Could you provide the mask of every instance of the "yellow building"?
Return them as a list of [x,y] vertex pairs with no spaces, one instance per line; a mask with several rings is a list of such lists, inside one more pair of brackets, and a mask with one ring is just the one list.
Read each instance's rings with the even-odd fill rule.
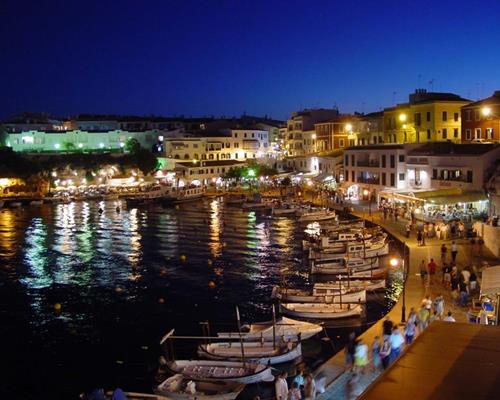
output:
[[414,93],[409,95],[409,102],[385,109],[384,112],[384,135],[386,143],[419,143],[446,141],[461,142],[461,107],[470,103],[470,101],[452,93],[444,93],[428,92],[423,89],[417,89]]

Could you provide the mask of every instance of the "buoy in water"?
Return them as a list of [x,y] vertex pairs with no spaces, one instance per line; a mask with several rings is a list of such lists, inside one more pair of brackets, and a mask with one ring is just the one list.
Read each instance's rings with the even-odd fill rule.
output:
[[176,205],[175,208],[177,211],[179,209],[179,205]]
[[208,286],[210,289],[214,289],[216,286],[215,282],[213,281],[209,281]]
[[180,259],[182,262],[186,262],[187,261],[187,257],[186,255],[182,255],[181,254]]
[[60,312],[62,307],[60,303],[55,303],[54,305],[54,309],[56,312]]
[[213,261],[210,259],[209,258],[207,262],[209,266],[212,266],[213,265]]
[[164,304],[165,302],[164,298],[160,297],[158,300],[159,305],[160,304]]

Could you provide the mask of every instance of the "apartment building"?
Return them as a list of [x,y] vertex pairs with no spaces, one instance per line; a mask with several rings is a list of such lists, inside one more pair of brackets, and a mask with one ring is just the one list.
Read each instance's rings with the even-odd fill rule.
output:
[[244,161],[248,159],[258,159],[267,156],[271,150],[269,143],[268,131],[256,129],[224,129],[216,132],[201,131],[198,136],[192,135],[175,138],[165,138],[164,145],[166,157],[178,160],[233,160]]
[[286,131],[284,131],[284,154],[287,156],[301,156],[321,151],[321,148],[317,146],[317,134],[315,128],[315,124],[322,121],[325,121],[338,116],[338,110],[334,109],[308,109],[301,111],[292,113],[292,114],[286,125]]
[[212,184],[220,183],[220,180],[230,169],[240,167],[246,165],[246,162],[235,160],[194,160],[190,161],[185,161],[177,162],[174,169],[177,182],[177,184],[181,186],[193,184],[201,184],[206,186]]
[[360,128],[360,118],[352,115],[339,115],[331,119],[314,124],[316,135],[318,152],[326,152],[353,146],[357,144],[357,139]]
[[370,145],[350,147],[344,151],[344,186],[347,196],[353,200],[376,198],[381,190],[389,189],[403,189],[407,187],[406,158],[406,154],[409,145],[387,144]]
[[462,126],[462,134],[461,138],[464,143],[477,142],[500,142],[500,91],[495,91],[492,96],[463,106],[461,110]]
[[419,143],[449,141],[461,143],[461,108],[471,102],[453,93],[428,92],[424,89],[417,89],[414,93],[409,95],[409,102],[384,109],[383,123],[384,127],[384,139],[386,143]]

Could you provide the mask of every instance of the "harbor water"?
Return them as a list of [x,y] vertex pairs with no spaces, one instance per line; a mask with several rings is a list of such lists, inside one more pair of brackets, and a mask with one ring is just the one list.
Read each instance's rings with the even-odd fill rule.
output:
[[[248,211],[226,205],[222,199],[206,199],[172,208],[153,207],[128,209],[120,202],[79,202],[0,210],[0,337],[3,349],[1,360],[3,376],[0,392],[3,397],[30,399],[40,398],[63,399],[76,398],[80,393],[95,387],[110,389],[121,387],[127,390],[151,392],[158,369],[158,358],[162,353],[158,340],[174,327],[178,335],[201,335],[200,321],[210,321],[212,331],[236,329],[235,305],[239,306],[243,322],[263,321],[271,318],[271,293],[273,285],[280,284],[285,273],[290,284],[301,286],[311,282],[301,247],[304,226],[290,218],[272,218],[265,212]],[[347,331],[364,329],[380,317],[392,306],[401,287],[395,273],[387,290],[370,303],[365,319],[338,322],[327,326],[327,333],[331,340],[317,340],[305,345],[305,363],[315,366],[341,348]],[[196,342],[175,341],[176,357],[194,357],[196,350]]]

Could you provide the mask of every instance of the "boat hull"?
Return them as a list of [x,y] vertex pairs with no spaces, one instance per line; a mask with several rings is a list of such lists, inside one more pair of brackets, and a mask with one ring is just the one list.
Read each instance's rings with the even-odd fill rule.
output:
[[274,380],[271,370],[268,366],[263,365],[229,361],[193,360],[178,360],[167,365],[172,372],[181,374],[190,379],[208,381],[232,381],[245,384],[249,384],[264,381],[270,381]]
[[[244,342],[245,358],[248,362],[266,365],[274,365],[289,362],[301,357],[302,351],[300,343],[295,343],[292,349],[277,354],[273,349],[272,343],[266,342],[262,344],[258,342]],[[198,356],[215,360],[239,361],[242,357],[240,343],[236,342],[230,342],[226,343],[217,343],[205,345],[201,344],[198,348]]]
[[186,378],[180,374],[173,375],[175,376],[170,377],[157,386],[154,391],[161,396],[166,396],[170,399],[183,400],[209,400],[213,399],[228,400],[234,400],[246,385],[232,382],[216,382],[194,381],[196,390],[196,392],[191,394],[184,390],[190,379]]
[[289,290],[285,289],[283,290],[278,290],[275,297],[281,301],[287,303],[313,303],[336,304],[352,303],[357,304],[366,303],[366,291],[364,290],[346,292],[341,294],[337,293],[321,295],[319,294],[313,294],[307,291],[293,289]]
[[281,303],[280,308],[281,312],[286,315],[290,315],[295,317],[317,319],[338,319],[352,317],[359,317],[363,311],[362,306],[358,304],[346,307],[340,307],[337,305],[329,305],[313,303]]

